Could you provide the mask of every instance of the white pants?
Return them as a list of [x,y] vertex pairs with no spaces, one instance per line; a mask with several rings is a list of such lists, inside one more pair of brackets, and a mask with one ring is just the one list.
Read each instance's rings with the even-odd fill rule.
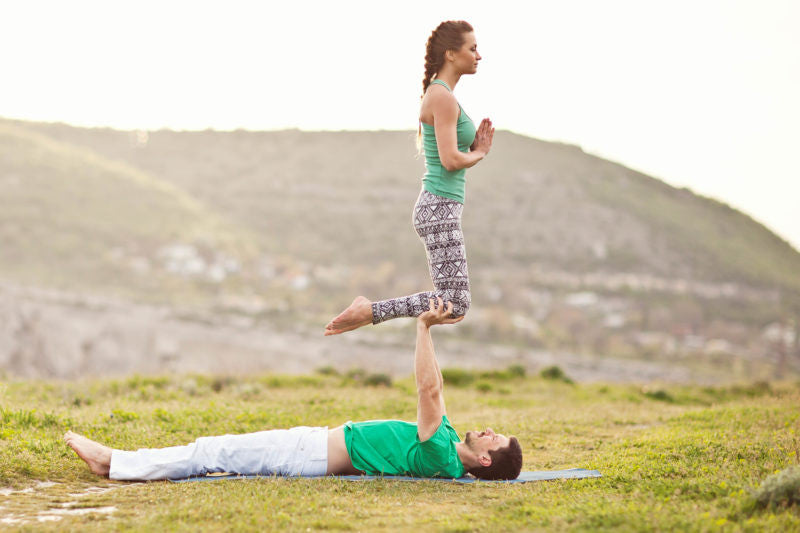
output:
[[109,478],[117,480],[150,480],[175,479],[216,472],[228,472],[241,474],[295,476],[316,476],[325,475],[327,468],[327,449],[328,427],[302,427],[283,430],[272,430],[246,434],[203,437],[188,445],[156,449],[142,449],[135,451],[112,450]]

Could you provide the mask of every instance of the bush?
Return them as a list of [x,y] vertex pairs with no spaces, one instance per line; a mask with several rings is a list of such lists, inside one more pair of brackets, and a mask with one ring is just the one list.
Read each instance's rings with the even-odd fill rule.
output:
[[558,381],[562,381],[570,384],[574,383],[573,380],[568,377],[560,367],[555,365],[553,366],[547,367],[541,370],[540,375],[543,379]]
[[662,401],[670,403],[674,403],[675,399],[666,391],[662,389],[652,389],[645,387],[642,389],[642,393],[647,397],[655,400]]
[[392,383],[391,377],[386,374],[380,373],[372,374],[365,377],[363,381],[364,385],[371,386],[382,386],[391,387]]
[[526,373],[525,367],[521,365],[512,365],[503,370],[493,370],[483,371],[477,374],[479,378],[497,381],[506,381],[514,379],[524,378]]
[[758,397],[772,393],[772,388],[769,382],[765,381],[757,381],[751,384],[743,386],[739,385],[735,385],[731,388],[731,392],[738,396]]
[[210,386],[214,392],[218,393],[222,391],[222,389],[230,385],[234,382],[233,378],[228,376],[220,377],[222,376],[217,376],[212,379]]
[[474,374],[466,370],[458,368],[446,368],[441,370],[443,378],[445,384],[460,387],[466,386],[472,383],[475,379]]
[[517,365],[510,365],[507,369],[508,374],[513,377],[523,378],[526,374],[526,368],[522,365],[515,364]]
[[479,381],[475,386],[476,389],[481,392],[485,393],[490,391],[493,389],[492,384],[486,381]]
[[787,468],[779,472],[768,477],[757,490],[753,493],[753,497],[755,505],[762,508],[788,507],[800,504],[800,466],[795,465]]
[[321,375],[330,376],[338,376],[339,372],[332,366],[324,366],[316,369],[315,372]]

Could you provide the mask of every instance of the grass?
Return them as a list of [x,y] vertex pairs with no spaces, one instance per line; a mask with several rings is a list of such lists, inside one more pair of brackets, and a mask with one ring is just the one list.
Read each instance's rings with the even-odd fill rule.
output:
[[[537,529],[792,530],[800,526],[798,505],[755,506],[762,481],[800,461],[798,439],[800,386],[787,384],[708,388],[694,387],[646,388],[627,386],[567,384],[563,381],[529,377],[510,371],[475,374],[447,389],[448,413],[460,431],[486,425],[521,438],[527,470],[579,467],[600,469],[604,478],[515,485],[455,486],[429,483],[407,484],[382,481],[367,483],[277,479],[180,485],[167,483],[129,484],[96,479],[59,439],[68,427],[119,448],[183,444],[201,435],[242,432],[303,424],[335,425],[349,419],[415,418],[414,383],[408,378],[378,387],[330,372],[309,376],[260,376],[241,378],[200,376],[146,377],[78,383],[7,382],[0,385],[0,488],[35,487],[31,493],[10,493],[0,508],[0,519],[27,520],[43,528],[148,530],[157,529],[336,529],[348,530],[417,529],[447,531]],[[115,506],[110,514],[61,515],[58,522],[37,523],[35,518],[64,508],[73,511]],[[106,493],[76,495],[94,486],[114,488]],[[57,484],[36,488],[36,483],[47,480]]]
[[[800,384],[758,384],[733,387],[640,387],[628,385],[578,384],[524,375],[515,369],[495,373],[458,371],[459,384],[446,389],[448,413],[459,431],[486,426],[519,437],[525,453],[524,470],[589,467],[602,471],[603,478],[513,485],[488,484],[475,486],[379,481],[366,483],[270,478],[262,480],[188,484],[154,483],[117,483],[95,477],[59,439],[68,428],[119,448],[184,444],[201,435],[243,432],[297,425],[337,425],[349,419],[394,418],[414,420],[416,412],[413,382],[410,377],[376,385],[329,371],[307,376],[264,375],[238,378],[203,376],[142,377],[74,383],[22,381],[0,383],[0,488],[34,490],[9,494],[0,504],[0,521],[21,527],[93,530],[153,530],[282,529],[471,531],[476,530],[751,530],[786,531],[800,528],[800,509],[791,499],[768,507],[755,504],[757,496],[777,483],[764,481],[781,470],[794,480],[799,459]],[[111,513],[62,514],[105,507],[115,507]],[[58,512],[58,522],[36,522],[37,518]],[[93,487],[112,488],[106,492],[86,492]]]

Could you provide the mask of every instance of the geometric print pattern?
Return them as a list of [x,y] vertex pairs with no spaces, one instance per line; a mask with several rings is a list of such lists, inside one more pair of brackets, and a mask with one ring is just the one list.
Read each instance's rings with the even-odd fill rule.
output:
[[471,302],[466,253],[461,225],[463,206],[460,202],[433,194],[423,189],[414,207],[412,221],[416,231],[425,246],[431,279],[435,290],[421,292],[406,296],[375,302],[372,305],[373,324],[400,317],[416,317],[429,309],[429,299],[441,297],[444,303],[453,302],[453,317],[465,315]]

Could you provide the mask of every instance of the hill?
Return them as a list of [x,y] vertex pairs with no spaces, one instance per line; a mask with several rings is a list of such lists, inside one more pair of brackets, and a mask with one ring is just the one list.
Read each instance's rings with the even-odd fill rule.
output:
[[245,231],[226,221],[189,194],[172,184],[118,160],[112,160],[89,149],[58,140],[13,123],[1,122],[0,127],[0,181],[4,206],[0,213],[2,248],[0,276],[27,284],[51,286],[72,290],[119,291],[126,294],[141,294],[170,284],[185,297],[190,288],[181,278],[165,276],[167,272],[192,258],[228,258],[228,262],[238,262],[252,254],[256,248]]
[[[800,290],[800,253],[753,219],[719,202],[671,186],[623,166],[582,152],[579,147],[540,141],[507,132],[498,132],[492,154],[469,172],[465,226],[471,258],[524,268],[534,263],[542,268],[573,272],[634,272],[669,278],[742,283],[756,287]],[[48,124],[25,124],[51,137],[83,147],[150,173],[185,190],[262,234],[262,245],[315,261],[338,262],[347,249],[347,265],[355,262],[379,263],[383,257],[407,267],[418,264],[416,257],[395,257],[396,245],[414,247],[416,238],[407,222],[425,167],[409,132],[247,132],[183,132],[159,131],[146,133],[146,142],[135,142],[136,133]]]
[[[409,222],[424,166],[411,132],[374,132],[126,131],[0,120],[0,193],[9,208],[0,213],[0,282],[212,310],[203,321],[214,325],[213,313],[232,312],[278,327],[315,330],[357,294],[379,299],[430,287],[423,251]],[[464,224],[474,296],[470,318],[457,327],[462,339],[534,349],[563,350],[585,355],[659,359],[673,365],[689,361],[746,375],[757,362],[781,374],[800,365],[800,253],[756,221],[727,206],[586,153],[579,148],[498,131],[490,157],[469,171]],[[403,344],[408,340],[383,329],[376,342]]]

